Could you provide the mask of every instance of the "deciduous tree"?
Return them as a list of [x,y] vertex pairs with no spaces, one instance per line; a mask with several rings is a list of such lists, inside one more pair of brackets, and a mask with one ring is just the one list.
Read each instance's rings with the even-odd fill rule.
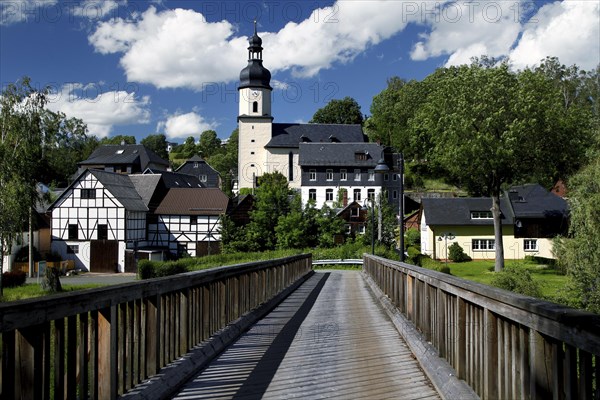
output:
[[311,120],[310,123],[332,124],[363,124],[363,116],[361,112],[360,106],[352,97],[346,97],[340,100],[336,99],[331,100],[326,106],[316,111]]
[[144,146],[152,151],[165,160],[169,160],[169,155],[167,151],[167,142],[165,134],[154,134],[148,136],[140,141],[140,144],[144,145]]

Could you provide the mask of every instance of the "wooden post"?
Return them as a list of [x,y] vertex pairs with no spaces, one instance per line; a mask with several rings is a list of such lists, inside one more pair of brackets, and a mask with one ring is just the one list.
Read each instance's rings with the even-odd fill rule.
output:
[[483,397],[488,400],[497,399],[498,397],[498,383],[496,378],[499,369],[498,362],[498,346],[497,341],[498,341],[497,318],[493,313],[486,309],[484,309],[483,322],[483,336],[484,368]]
[[16,360],[16,379],[15,386],[20,389],[18,398],[29,399],[42,399],[43,385],[43,337],[39,331],[44,328],[38,325],[29,327],[24,329],[17,330],[15,346],[18,356]]
[[77,388],[77,315],[67,317],[67,363],[66,368],[67,372],[66,381],[66,394],[68,399],[76,398]]
[[13,399],[15,396],[15,354],[15,331],[2,332],[2,381],[1,396],[5,399]]
[[[538,332],[534,330],[530,330],[530,398],[533,400],[538,399],[542,400],[551,398],[550,387],[551,389],[551,382],[550,382],[552,371],[550,350],[546,349],[546,343],[544,337]],[[548,354],[545,353],[548,350]]]
[[117,358],[118,354],[117,337],[117,306],[112,306],[101,310],[100,309],[98,319],[98,398],[102,400],[116,399],[117,395],[118,383]]
[[157,373],[160,368],[160,363],[161,343],[160,336],[161,314],[161,300],[159,295],[146,300],[146,342],[145,346],[146,370],[146,375],[151,376]]
[[84,313],[79,316],[80,325],[79,328],[79,339],[78,337],[79,346],[78,359],[79,357],[78,367],[78,377],[80,398],[84,399],[88,397],[89,374],[88,361],[88,342],[89,338],[88,333],[88,313]]
[[54,397],[56,399],[64,398],[64,378],[65,366],[64,353],[65,349],[64,345],[65,341],[65,335],[64,318],[54,320],[55,329],[54,336]]

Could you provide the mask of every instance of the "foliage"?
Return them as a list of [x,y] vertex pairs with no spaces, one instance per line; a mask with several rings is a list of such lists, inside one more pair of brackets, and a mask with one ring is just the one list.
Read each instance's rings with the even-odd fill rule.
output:
[[229,195],[232,195],[232,186],[233,180],[237,173],[238,166],[237,162],[238,158],[238,129],[236,128],[232,133],[226,145],[222,147],[220,151],[215,154],[210,156],[207,160],[211,167],[218,171],[222,180],[222,188],[223,192]]
[[[414,131],[413,140],[421,145],[420,153],[447,176],[459,183],[472,194],[491,196],[496,242],[496,270],[502,270],[504,262],[500,218],[499,199],[502,187],[535,176],[555,176],[559,170],[567,174],[581,162],[581,157],[574,155],[583,153],[590,142],[590,123],[586,113],[577,107],[565,107],[560,96],[560,92],[549,78],[540,73],[528,70],[518,73],[511,71],[507,63],[497,64],[494,60],[482,59],[466,65],[441,69],[427,79],[433,84],[426,99],[409,122]],[[568,147],[567,161],[555,155],[564,153]]]
[[11,287],[16,287],[24,285],[26,281],[27,274],[22,271],[9,271],[3,273],[3,285],[8,288]]
[[464,262],[470,261],[473,259],[466,254],[461,246],[456,242],[454,242],[448,247],[449,256],[448,256],[451,261],[459,263]]
[[103,139],[100,140],[100,145],[120,145],[124,143],[125,144],[136,144],[136,139],[134,136],[128,135],[115,135],[117,136],[101,138]]
[[[19,249],[15,255],[15,262],[27,262],[29,259],[29,246],[25,246],[20,249]],[[41,255],[35,246],[33,248],[33,257],[35,262],[42,260],[42,256]]]
[[346,97],[340,100],[336,99],[331,100],[328,104],[316,111],[309,123],[331,124],[363,124],[363,116],[361,112],[360,106],[352,97]]
[[209,158],[215,155],[221,151],[221,141],[214,130],[207,130],[201,133],[197,147],[200,153],[204,158]]
[[571,215],[569,238],[564,238],[556,243],[556,251],[560,264],[566,268],[568,275],[572,280],[577,293],[584,307],[593,312],[600,313],[600,159],[597,159],[570,180],[569,202]]
[[168,146],[165,134],[153,134],[155,135],[150,135],[140,141],[140,143],[163,159],[168,161],[169,155],[167,151],[167,146]]
[[301,199],[299,195],[295,194],[291,202],[289,211],[284,215],[279,216],[275,230],[277,244],[275,245],[279,249],[303,248],[307,246],[307,242],[308,236],[306,235],[308,220],[305,219],[302,209]]
[[411,228],[406,231],[405,237],[406,236],[405,242],[407,246],[419,246],[420,244],[421,237],[420,236],[420,231],[415,228]]
[[143,280],[174,275],[181,273],[188,272],[188,268],[184,260],[170,261],[164,262],[145,260],[140,260],[138,263],[138,277]]
[[503,271],[496,272],[491,282],[492,285],[496,287],[525,295],[535,297],[541,297],[541,288],[538,282],[535,281],[528,269],[523,268],[510,265],[506,267]]
[[324,205],[318,214],[316,220],[318,231],[318,246],[321,248],[331,248],[336,246],[335,242],[335,238],[344,234],[345,228],[345,223],[342,219],[337,217],[335,211],[326,205]]

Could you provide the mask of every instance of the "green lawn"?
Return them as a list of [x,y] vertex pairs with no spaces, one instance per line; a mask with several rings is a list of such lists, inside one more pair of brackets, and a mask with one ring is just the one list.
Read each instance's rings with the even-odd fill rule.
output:
[[[14,301],[37,297],[50,295],[45,291],[38,284],[32,283],[34,284],[26,284],[19,287],[7,288],[3,288],[3,296],[0,298],[0,302],[5,302]],[[63,291],[62,293],[104,286],[100,284],[82,284],[78,285],[62,284]]]
[[[523,260],[507,260],[506,265],[514,265],[529,270],[534,280],[540,283],[543,298],[554,301],[557,301],[557,295],[566,287],[569,277],[559,274],[553,267],[537,264]],[[477,282],[490,285],[494,275],[494,260],[486,260],[484,261],[474,261],[463,263],[448,263],[451,274],[458,277]]]

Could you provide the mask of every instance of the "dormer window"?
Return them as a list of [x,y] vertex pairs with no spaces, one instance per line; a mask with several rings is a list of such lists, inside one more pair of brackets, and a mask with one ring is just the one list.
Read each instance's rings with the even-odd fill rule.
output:
[[355,154],[355,160],[358,161],[367,161],[367,154],[363,152],[358,152],[356,153]]
[[124,153],[124,149],[120,149],[115,152],[117,153],[115,154],[120,155]]
[[471,214],[471,219],[493,219],[493,216],[491,211],[472,211]]
[[198,168],[199,167],[199,163],[198,162],[194,162],[193,168]]

